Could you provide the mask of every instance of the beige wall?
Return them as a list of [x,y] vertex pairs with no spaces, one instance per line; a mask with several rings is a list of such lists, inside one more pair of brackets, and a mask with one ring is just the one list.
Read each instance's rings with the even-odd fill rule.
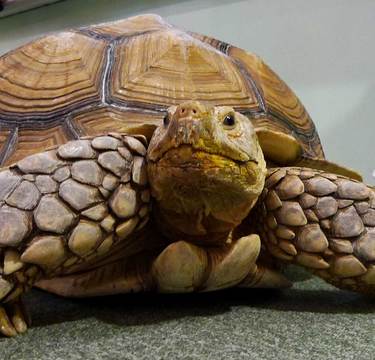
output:
[[68,27],[112,20],[147,12],[157,13],[178,26],[210,35],[254,52],[263,57],[297,93],[315,121],[329,159],[361,170],[368,182],[375,184],[375,178],[371,175],[375,167],[374,135],[375,129],[375,0],[318,0],[312,1],[290,0],[259,0],[237,1],[214,0],[186,1],[158,0],[151,1],[87,0],[67,0],[60,3],[0,20],[0,53],[4,53],[10,49],[46,32],[56,31]]

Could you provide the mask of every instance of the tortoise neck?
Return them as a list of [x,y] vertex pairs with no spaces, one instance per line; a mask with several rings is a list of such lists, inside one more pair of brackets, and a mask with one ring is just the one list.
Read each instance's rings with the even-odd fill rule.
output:
[[201,245],[212,246],[219,246],[225,244],[231,236],[231,234],[236,225],[216,218],[211,215],[206,216],[203,211],[192,214],[183,213],[179,213],[172,210],[162,208],[157,204],[154,205],[154,214],[157,225],[162,234],[170,241],[173,242],[180,240],[184,240]]

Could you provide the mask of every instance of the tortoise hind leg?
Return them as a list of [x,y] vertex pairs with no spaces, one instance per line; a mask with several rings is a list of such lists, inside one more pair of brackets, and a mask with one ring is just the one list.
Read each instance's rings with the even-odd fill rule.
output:
[[341,176],[304,168],[279,168],[269,170],[263,195],[258,204],[258,215],[257,224],[263,241],[268,251],[276,258],[287,263],[294,263],[303,266],[337,287],[365,293],[375,294],[375,193],[373,189],[360,182]]

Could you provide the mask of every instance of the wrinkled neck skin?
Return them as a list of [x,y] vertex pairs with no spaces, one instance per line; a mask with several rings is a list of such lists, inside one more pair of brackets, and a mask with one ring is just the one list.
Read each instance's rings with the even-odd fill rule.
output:
[[182,109],[172,109],[170,122],[159,127],[151,140],[148,152],[148,173],[155,205],[154,211],[156,222],[164,236],[171,241],[183,240],[205,246],[222,245],[230,241],[232,232],[250,212],[263,188],[266,169],[265,162],[250,120],[236,112],[236,125],[228,128],[222,125],[223,119],[228,112],[234,113],[233,109],[225,107],[215,108],[202,107],[196,116],[183,117],[175,115]]
[[[244,180],[240,175],[244,173],[252,174],[248,177],[254,182],[255,169],[252,163],[242,165],[230,162],[226,159],[210,155],[208,159],[203,153],[192,154],[189,149],[184,149],[195,165],[187,167],[178,165],[174,166],[168,161],[160,161],[158,169],[163,175],[153,190],[155,205],[154,209],[157,223],[163,234],[172,241],[184,240],[203,245],[217,245],[226,243],[233,229],[242,222],[256,202],[258,197],[258,187],[263,187],[263,180],[259,179],[254,183],[255,187],[249,186],[243,186],[240,190],[232,184],[242,186]],[[202,170],[202,164],[209,162],[212,167]]]

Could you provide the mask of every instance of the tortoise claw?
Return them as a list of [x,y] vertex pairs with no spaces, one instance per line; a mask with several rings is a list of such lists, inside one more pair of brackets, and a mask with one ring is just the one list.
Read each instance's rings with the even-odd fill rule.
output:
[[7,312],[4,307],[0,305],[0,332],[4,335],[8,337],[12,337],[17,335],[17,332],[15,328],[10,320],[8,315]]
[[8,337],[12,337],[25,332],[30,324],[30,320],[25,309],[21,299],[20,298],[15,301],[0,306],[0,333]]

